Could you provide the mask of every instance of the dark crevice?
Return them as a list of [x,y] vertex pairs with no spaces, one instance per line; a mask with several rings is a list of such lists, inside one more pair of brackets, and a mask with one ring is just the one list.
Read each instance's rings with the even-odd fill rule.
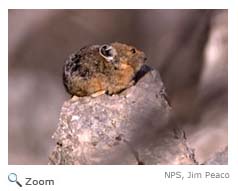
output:
[[153,70],[150,66],[146,65],[143,65],[139,71],[138,71],[133,79],[135,82],[136,83],[144,76],[146,76],[144,75],[151,71]]

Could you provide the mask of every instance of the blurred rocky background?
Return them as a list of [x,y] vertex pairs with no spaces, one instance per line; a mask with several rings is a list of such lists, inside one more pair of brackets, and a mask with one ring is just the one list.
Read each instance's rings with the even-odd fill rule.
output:
[[176,118],[180,126],[185,130],[187,139],[190,145],[194,149],[198,163],[204,163],[226,148],[228,140],[228,113],[227,109],[228,89],[228,49],[227,45],[228,37],[228,10],[223,10],[9,10],[9,118],[9,164],[47,164],[49,154],[55,144],[51,137],[57,126],[60,110],[64,101],[71,97],[66,93],[62,84],[62,66],[67,56],[71,53],[86,45],[93,44],[99,44],[117,41],[129,44],[137,47],[145,52],[148,58],[148,64],[158,70],[166,87]]

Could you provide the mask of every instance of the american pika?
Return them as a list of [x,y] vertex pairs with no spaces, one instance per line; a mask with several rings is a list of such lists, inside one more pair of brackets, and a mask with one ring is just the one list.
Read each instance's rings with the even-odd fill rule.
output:
[[77,52],[70,55],[66,61],[63,70],[63,82],[66,89],[69,94],[79,96],[77,97],[88,96],[94,94],[98,92],[104,92],[110,95],[118,93],[127,88],[133,85],[133,79],[137,73],[145,63],[146,58],[144,53],[134,47],[120,43],[116,42],[111,44],[95,45],[87,46],[82,48]]

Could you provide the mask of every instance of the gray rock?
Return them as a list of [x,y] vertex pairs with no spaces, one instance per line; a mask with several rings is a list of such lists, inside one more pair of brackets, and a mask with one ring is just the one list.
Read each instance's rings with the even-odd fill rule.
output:
[[227,147],[222,151],[218,152],[213,155],[213,157],[203,164],[208,165],[227,165],[228,163],[228,147]]
[[72,98],[64,103],[61,110],[58,127],[52,138],[58,143],[49,157],[49,164],[196,164],[192,150],[187,146],[184,132],[178,128],[172,114],[172,109],[167,100],[164,87],[158,71],[152,70],[142,75],[136,84],[120,93],[112,96],[107,95],[103,95],[96,97],[86,97]]

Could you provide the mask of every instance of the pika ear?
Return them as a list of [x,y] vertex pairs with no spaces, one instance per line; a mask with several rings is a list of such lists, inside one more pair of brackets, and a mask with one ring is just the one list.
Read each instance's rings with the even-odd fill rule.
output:
[[117,54],[116,49],[109,45],[105,44],[101,46],[100,45],[99,51],[100,55],[104,58],[109,61],[113,60],[114,58]]

